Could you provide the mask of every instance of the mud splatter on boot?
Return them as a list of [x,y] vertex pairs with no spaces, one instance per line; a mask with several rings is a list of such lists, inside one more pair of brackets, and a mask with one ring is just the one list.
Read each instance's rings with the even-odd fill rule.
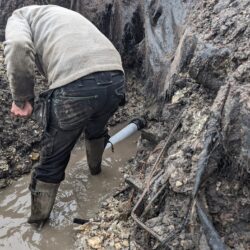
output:
[[37,180],[32,179],[32,181],[29,188],[31,192],[31,215],[28,220],[28,223],[32,224],[36,224],[38,229],[41,229],[49,218],[51,211],[53,207],[57,192],[60,184],[48,183],[47,183]]

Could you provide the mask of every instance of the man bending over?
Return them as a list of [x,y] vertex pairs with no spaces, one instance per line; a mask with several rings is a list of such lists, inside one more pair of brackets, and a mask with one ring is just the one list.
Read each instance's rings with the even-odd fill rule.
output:
[[40,94],[40,99],[44,104],[44,109],[40,115],[42,119],[44,131],[42,142],[41,159],[33,171],[30,185],[31,197],[31,215],[28,222],[37,224],[40,228],[46,221],[51,212],[60,182],[64,179],[66,166],[69,160],[71,151],[80,135],[84,130],[87,157],[89,168],[92,175],[98,175],[101,171],[101,164],[103,151],[108,140],[106,125],[109,119],[117,109],[124,97],[124,74],[120,55],[109,40],[90,22],[81,15],[73,11],[58,6],[48,5],[41,6],[29,6],[16,10],[8,20],[6,28],[6,39],[4,46],[5,62],[7,66],[7,72],[13,99],[11,111],[14,115],[22,117],[29,117],[33,112],[34,89],[34,64],[47,79],[49,86],[48,90]]

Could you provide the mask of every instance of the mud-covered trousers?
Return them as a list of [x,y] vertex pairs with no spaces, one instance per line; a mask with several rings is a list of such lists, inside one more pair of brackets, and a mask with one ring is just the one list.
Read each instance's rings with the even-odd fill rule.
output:
[[42,105],[44,112],[39,111],[44,127],[44,131],[42,141],[42,148],[39,162],[35,168],[33,174],[33,178],[49,183],[59,183],[64,179],[65,173],[65,169],[69,161],[71,152],[77,140],[83,131],[85,132],[85,138],[89,140],[108,136],[106,126],[109,119],[114,113],[124,99],[125,88],[124,83],[124,76],[122,72],[118,71],[112,72],[98,72],[79,79],[71,83],[56,89],[49,91],[45,94],[40,95],[41,101],[47,105]]

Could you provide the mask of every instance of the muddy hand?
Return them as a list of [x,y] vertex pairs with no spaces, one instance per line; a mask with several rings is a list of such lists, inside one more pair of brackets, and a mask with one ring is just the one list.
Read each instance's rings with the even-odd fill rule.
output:
[[26,101],[24,107],[22,108],[18,107],[15,103],[16,102],[12,102],[11,112],[14,116],[27,117],[31,116],[33,109],[33,108],[30,102]]

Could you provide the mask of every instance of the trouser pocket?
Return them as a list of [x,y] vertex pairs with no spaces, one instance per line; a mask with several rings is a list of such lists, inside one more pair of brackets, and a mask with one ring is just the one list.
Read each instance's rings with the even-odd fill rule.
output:
[[115,94],[116,94],[118,98],[120,98],[119,106],[124,106],[126,103],[126,97],[125,90],[125,86],[123,83],[123,85],[119,87],[115,90]]
[[39,100],[35,103],[34,110],[34,117],[38,124],[41,126],[43,130],[46,130],[48,126],[49,121],[50,105],[50,98],[53,92],[53,90],[49,90],[49,91],[44,92],[39,95]]
[[46,105],[45,100],[41,100],[41,98],[36,104],[35,102],[34,111],[34,117],[38,124],[44,129],[46,126],[47,121],[46,120]]
[[92,114],[95,107],[97,105],[99,96],[96,94],[87,95],[81,96],[82,95],[74,96],[59,96],[54,98],[52,102],[52,111],[53,119],[58,127],[64,130],[69,130],[76,129],[80,127],[83,127],[86,122]]

